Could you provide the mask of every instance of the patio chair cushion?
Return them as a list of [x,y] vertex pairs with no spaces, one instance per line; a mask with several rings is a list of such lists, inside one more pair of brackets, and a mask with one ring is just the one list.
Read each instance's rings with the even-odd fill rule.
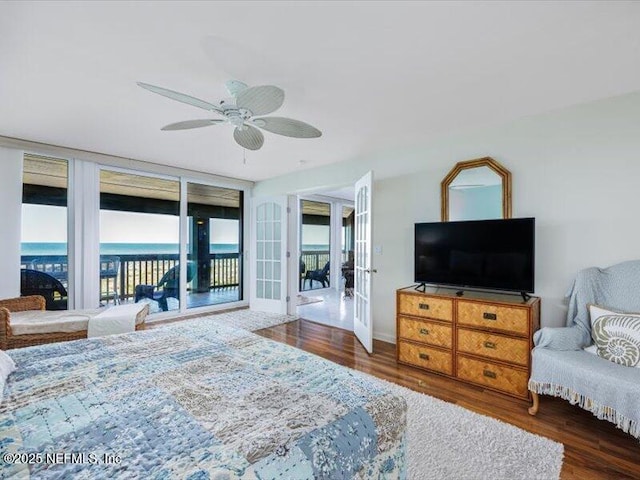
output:
[[[39,311],[33,310],[18,312],[12,312],[10,322],[11,334],[15,336],[22,335],[52,333],[67,333],[87,331],[89,319],[105,311],[104,307],[97,309],[78,310],[60,311]],[[140,318],[136,318],[136,326],[144,321],[144,317]]]

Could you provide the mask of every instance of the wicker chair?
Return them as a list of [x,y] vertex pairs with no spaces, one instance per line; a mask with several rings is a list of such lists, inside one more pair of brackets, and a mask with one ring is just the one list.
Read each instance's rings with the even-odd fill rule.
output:
[[48,257],[42,257],[34,258],[30,263],[30,269],[47,273],[61,282],[65,284],[68,280],[68,256],[56,256],[54,257],[50,256]]
[[[71,332],[49,332],[38,334],[30,334],[14,335],[11,328],[11,313],[35,310],[44,311],[46,304],[45,297],[38,295],[34,295],[4,300],[0,300],[0,349],[4,350],[29,346],[52,343],[82,339],[87,338],[87,329]],[[148,305],[140,311],[136,317],[136,330],[145,330],[145,319],[149,310]],[[70,310],[70,315],[74,312]]]
[[[29,269],[21,269],[21,287],[20,292],[23,297],[27,296],[38,295],[44,297],[46,305],[46,310],[67,310],[67,291],[60,281],[49,274],[42,271]],[[60,298],[55,297],[56,292]]]

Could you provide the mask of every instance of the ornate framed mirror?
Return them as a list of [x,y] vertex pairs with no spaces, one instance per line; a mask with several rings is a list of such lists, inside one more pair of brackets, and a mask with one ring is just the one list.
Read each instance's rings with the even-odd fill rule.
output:
[[491,157],[484,157],[473,160],[458,162],[448,174],[441,183],[441,215],[442,221],[474,220],[507,218],[511,218],[511,173]]

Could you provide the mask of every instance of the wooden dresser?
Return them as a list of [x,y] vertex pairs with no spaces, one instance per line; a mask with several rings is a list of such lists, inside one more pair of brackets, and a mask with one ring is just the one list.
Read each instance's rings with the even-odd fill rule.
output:
[[523,399],[529,399],[527,384],[530,374],[530,353],[533,333],[539,328],[540,308],[540,299],[534,296],[526,302],[518,295],[465,291],[463,296],[456,296],[456,289],[440,288],[427,288],[425,292],[418,292],[412,286],[397,291],[397,362],[448,376]]

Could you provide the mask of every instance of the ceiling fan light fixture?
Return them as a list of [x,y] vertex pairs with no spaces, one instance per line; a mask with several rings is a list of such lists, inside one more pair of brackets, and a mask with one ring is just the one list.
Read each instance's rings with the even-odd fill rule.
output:
[[232,98],[219,101],[219,106],[204,101],[175,91],[140,82],[136,83],[141,87],[154,93],[216,113],[224,117],[224,119],[212,119],[192,120],[173,123],[162,128],[162,130],[182,130],[196,128],[224,123],[234,125],[234,138],[239,145],[246,149],[257,150],[261,148],[264,142],[264,136],[256,127],[279,135],[296,138],[316,138],[322,135],[321,131],[310,125],[300,121],[283,117],[271,117],[253,118],[254,115],[263,115],[271,113],[281,107],[284,101],[284,91],[276,86],[268,85],[249,87],[242,82],[230,80],[225,85]]

